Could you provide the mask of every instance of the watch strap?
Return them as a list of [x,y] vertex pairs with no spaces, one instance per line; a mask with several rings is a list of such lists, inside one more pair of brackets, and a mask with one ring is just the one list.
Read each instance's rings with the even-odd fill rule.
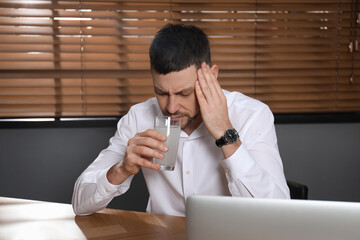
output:
[[215,142],[216,146],[221,147],[225,145],[226,143],[223,135],[222,137],[216,140]]

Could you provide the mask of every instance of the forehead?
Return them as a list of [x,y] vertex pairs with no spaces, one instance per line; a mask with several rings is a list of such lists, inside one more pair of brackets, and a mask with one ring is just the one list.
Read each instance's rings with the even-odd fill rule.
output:
[[192,66],[189,67],[183,70],[177,72],[173,72],[166,74],[159,74],[155,72],[152,73],[154,87],[159,88],[164,91],[170,92],[176,92],[186,88],[193,87],[194,87],[195,82],[197,79],[197,71],[196,67],[192,65]]

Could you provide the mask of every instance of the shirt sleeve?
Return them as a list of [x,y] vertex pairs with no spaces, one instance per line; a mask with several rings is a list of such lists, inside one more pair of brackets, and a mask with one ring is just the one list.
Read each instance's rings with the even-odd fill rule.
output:
[[129,130],[129,128],[124,129],[122,126],[124,121],[128,121],[129,116],[125,116],[119,121],[117,130],[114,136],[110,140],[108,148],[103,150],[98,156],[79,177],[76,182],[74,188],[72,200],[72,204],[75,214],[80,215],[87,215],[95,212],[104,209],[114,197],[118,196],[124,193],[129,189],[133,176],[131,176],[125,180],[121,185],[112,185],[107,179],[106,175],[108,170],[115,164],[122,161],[124,156],[128,139],[126,136],[133,134]]
[[289,190],[287,186],[282,163],[277,144],[277,140],[275,131],[273,114],[267,106],[262,111],[249,118],[245,126],[238,130],[242,144],[233,155],[228,158],[221,161],[227,179],[230,192],[233,196],[241,196],[259,198],[290,198]]

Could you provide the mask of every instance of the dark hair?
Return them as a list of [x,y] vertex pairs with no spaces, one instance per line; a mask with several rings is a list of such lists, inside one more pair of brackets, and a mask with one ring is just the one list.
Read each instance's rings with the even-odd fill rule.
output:
[[168,24],[158,31],[150,46],[149,51],[151,70],[153,70],[160,74],[166,74],[171,72],[180,71],[192,65],[196,65],[197,69],[201,67],[201,63],[204,62],[211,66],[210,47],[207,35],[199,28],[193,25],[173,24]]

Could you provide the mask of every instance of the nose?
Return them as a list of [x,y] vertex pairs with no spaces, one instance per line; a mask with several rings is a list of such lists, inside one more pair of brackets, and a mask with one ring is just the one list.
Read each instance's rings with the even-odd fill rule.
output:
[[170,94],[168,98],[167,109],[168,113],[170,113],[172,115],[176,113],[180,108],[179,103],[178,105],[177,97],[175,95],[171,94]]

